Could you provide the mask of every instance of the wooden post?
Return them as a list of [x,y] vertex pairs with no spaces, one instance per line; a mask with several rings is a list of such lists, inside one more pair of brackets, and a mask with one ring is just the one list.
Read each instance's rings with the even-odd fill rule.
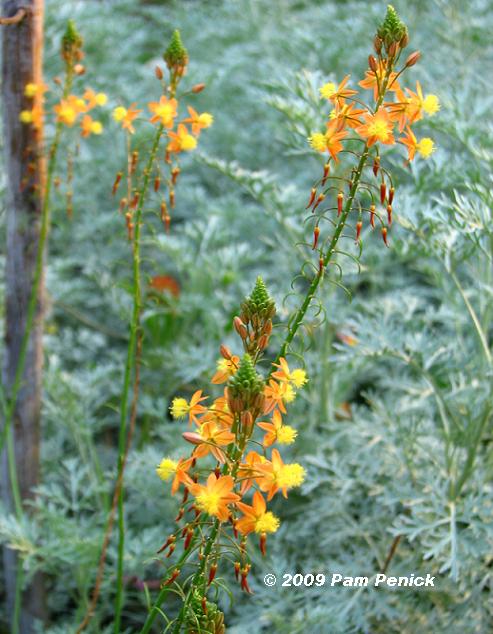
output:
[[[0,29],[2,36],[2,79],[3,121],[6,174],[6,219],[7,233],[6,256],[6,311],[3,385],[7,400],[13,384],[26,322],[26,314],[31,292],[39,235],[41,206],[44,188],[45,170],[42,154],[42,129],[36,130],[30,125],[22,124],[19,119],[20,111],[32,109],[33,100],[23,95],[26,83],[42,84],[43,4],[43,0],[2,0],[2,17]],[[30,499],[39,480],[40,413],[41,401],[43,308],[43,283],[41,282],[37,300],[36,317],[28,344],[25,369],[14,412],[12,428],[19,486],[22,499]],[[34,621],[45,617],[45,602],[41,575],[36,575],[24,591],[20,610],[19,631],[23,634],[34,632]],[[12,619],[15,595],[17,560],[15,552],[6,547],[4,553],[5,584],[9,615]],[[5,451],[2,457],[1,486],[4,506],[12,513],[14,509]]]

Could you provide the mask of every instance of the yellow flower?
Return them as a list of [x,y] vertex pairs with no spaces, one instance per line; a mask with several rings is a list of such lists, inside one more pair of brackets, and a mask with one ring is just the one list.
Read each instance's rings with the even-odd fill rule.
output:
[[273,377],[281,381],[291,382],[296,388],[300,388],[304,386],[308,379],[307,378],[305,370],[299,368],[291,371],[287,362],[285,358],[281,357],[279,360],[279,364],[273,364],[280,369],[272,374]]
[[23,110],[19,115],[19,119],[22,123],[29,124],[27,123],[32,123],[33,119],[33,116],[32,111],[27,110]]
[[273,533],[277,531],[281,522],[279,520],[272,512],[268,511],[266,513],[258,518],[255,523],[255,533]]
[[334,93],[336,92],[337,88],[336,84],[332,82],[327,82],[329,83],[324,84],[319,90],[321,97],[322,97],[329,100]]
[[440,110],[440,105],[439,100],[437,96],[433,94],[428,94],[424,99],[422,103],[422,107],[424,112],[430,116],[434,114]]
[[171,409],[171,414],[174,419],[178,419],[185,418],[188,413],[189,409],[189,405],[186,399],[179,397],[173,399]]
[[104,106],[107,102],[107,95],[103,93],[97,93],[95,97],[95,101],[98,106]]
[[94,121],[89,115],[85,115],[82,120],[81,126],[82,130],[82,137],[86,137],[91,134],[100,135],[103,130],[102,124],[98,121]]
[[169,458],[163,458],[156,470],[156,472],[161,479],[165,481],[171,478],[176,472],[178,465],[178,461],[173,460]]
[[322,152],[326,151],[327,147],[327,143],[326,139],[325,134],[321,133],[314,133],[308,139],[311,147],[318,152]]
[[282,425],[277,432],[277,442],[280,444],[284,444],[288,445],[293,443],[297,436],[298,432],[292,427],[288,425]]
[[180,123],[177,129],[177,133],[169,131],[169,136],[171,140],[167,147],[167,152],[174,152],[189,151],[195,149],[197,142],[196,138],[189,133],[185,125]]
[[420,155],[424,158],[428,158],[435,150],[434,141],[430,138],[426,137],[417,142],[416,149]]
[[120,122],[125,118],[127,114],[127,110],[126,108],[122,106],[117,106],[113,111],[113,117],[115,121]]
[[306,470],[298,463],[292,463],[290,464],[284,464],[277,475],[277,479],[278,487],[282,489],[285,488],[287,489],[299,486],[302,484],[306,476]]
[[62,99],[60,103],[54,106],[54,110],[57,115],[57,121],[61,122],[68,126],[72,126],[77,118],[79,112],[77,111],[76,104],[73,100],[69,102],[68,100]]
[[205,112],[200,114],[196,112],[193,108],[189,106],[188,109],[190,117],[184,120],[184,123],[192,123],[192,133],[198,135],[201,130],[207,128],[211,126],[213,122],[213,116],[209,113]]
[[30,98],[34,97],[37,93],[38,92],[38,88],[37,84],[33,83],[29,83],[25,85],[24,95]]

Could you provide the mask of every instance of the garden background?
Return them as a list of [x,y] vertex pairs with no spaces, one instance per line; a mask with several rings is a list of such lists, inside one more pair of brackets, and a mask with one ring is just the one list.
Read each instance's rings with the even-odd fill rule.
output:
[[[404,167],[404,157],[394,170],[396,194],[389,250],[365,228],[360,273],[354,264],[344,262],[344,283],[353,297],[328,282],[320,293],[326,320],[307,332],[303,347],[309,383],[293,407],[290,420],[300,433],[289,455],[308,469],[305,484],[276,510],[283,526],[269,541],[268,557],[255,556],[252,598],[236,590],[232,568],[228,582],[235,596],[221,595],[229,632],[309,633],[489,632],[493,616],[493,544],[491,382],[493,319],[492,129],[492,2],[416,1],[394,3],[411,33],[411,47],[423,53],[413,75],[440,97],[441,111],[426,124],[438,147],[432,158]],[[111,104],[149,101],[155,97],[154,70],[174,28],[179,28],[190,55],[188,83],[206,82],[193,107],[213,113],[215,120],[196,153],[186,158],[170,235],[157,226],[144,242],[146,291],[143,363],[137,432],[126,473],[125,632],[139,631],[148,607],[142,582],[161,579],[155,552],[170,532],[178,504],[154,472],[163,455],[180,455],[182,424],[171,420],[167,409],[175,395],[191,395],[213,373],[221,341],[235,346],[231,320],[260,273],[277,301],[281,322],[296,303],[289,286],[301,263],[295,244],[302,238],[307,193],[321,165],[305,140],[327,114],[317,92],[324,81],[363,76],[375,28],[385,9],[381,3],[289,0],[223,0],[168,2],[50,0],[46,8],[45,76],[60,72],[59,39],[71,17],[84,37],[88,85],[109,95]],[[73,216],[68,218],[63,188],[55,195],[48,267],[42,441],[42,477],[31,522],[21,525],[8,513],[0,512],[0,541],[20,550],[28,572],[45,572],[51,623],[39,630],[53,634],[74,632],[83,615],[91,592],[116,473],[117,411],[126,346],[131,266],[125,228],[110,192],[114,177],[125,159],[124,140],[107,114],[104,135],[84,144],[75,160]],[[267,572],[341,572],[347,575],[372,575],[387,565],[390,575],[435,574],[435,589],[418,589],[266,588],[261,581]],[[111,631],[116,540],[112,541],[99,607],[88,632]],[[157,291],[149,284],[154,276],[170,276],[169,290]],[[168,597],[168,609],[176,611],[179,601]]]

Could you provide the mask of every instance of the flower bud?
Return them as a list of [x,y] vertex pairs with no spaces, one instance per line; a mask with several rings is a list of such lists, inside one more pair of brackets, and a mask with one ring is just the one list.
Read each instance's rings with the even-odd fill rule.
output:
[[208,585],[211,585],[215,577],[217,570],[217,564],[213,563],[210,568],[208,578]]
[[259,350],[262,351],[266,349],[268,345],[269,341],[269,336],[267,335],[262,335],[259,339],[257,345]]
[[312,250],[315,250],[317,246],[320,233],[320,228],[318,225],[314,227],[313,238]]
[[368,58],[369,67],[373,72],[377,72],[378,67],[377,64],[376,60],[374,56],[370,54]]
[[373,203],[370,207],[370,224],[373,229],[375,226],[375,206]]
[[391,226],[392,222],[392,207],[389,203],[387,206],[387,211],[388,225]]
[[388,244],[387,233],[387,229],[386,227],[382,227],[381,234],[382,232],[382,238],[386,247],[390,246]]
[[380,55],[382,50],[382,45],[383,43],[381,38],[377,35],[376,35],[373,42],[375,51],[378,54],[376,55]]
[[383,204],[385,200],[386,196],[386,186],[385,182],[382,182],[380,186],[380,200],[381,204]]
[[405,63],[405,68],[408,68],[414,66],[419,60],[421,56],[421,55],[420,51],[415,51],[409,55]]
[[373,163],[373,172],[374,176],[377,176],[380,166],[380,156],[376,156]]
[[191,90],[192,90],[192,92],[196,94],[201,92],[205,89],[206,85],[205,83],[198,83],[193,86]]
[[201,444],[203,441],[202,437],[197,433],[195,432],[184,432],[182,435],[184,439],[192,444],[197,445]]
[[306,207],[307,210],[313,203],[315,199],[316,193],[316,189],[314,188],[312,188],[310,194],[309,202],[308,203]]
[[121,171],[117,173],[112,189],[112,195],[115,195],[122,178],[123,175]]
[[230,360],[232,356],[232,353],[230,349],[226,346],[222,344],[220,347],[220,353],[223,358],[227,360]]
[[233,322],[234,327],[236,331],[244,341],[247,337],[248,332],[245,325],[240,318],[241,317],[235,316]]
[[315,211],[320,204],[325,198],[326,197],[325,194],[321,193],[318,197],[313,207],[312,212],[316,212]]
[[164,75],[163,76],[163,72],[160,66],[156,66],[155,69],[155,75],[158,80],[162,80]]
[[158,174],[155,178],[154,183],[154,191],[156,192],[158,191],[160,187],[161,179],[159,175]]
[[322,187],[325,186],[326,181],[328,177],[330,169],[330,162],[327,162],[324,166],[323,177],[321,183]]
[[357,243],[359,241],[362,228],[362,222],[360,221],[359,220],[356,224],[356,238],[355,242]]
[[79,63],[77,65],[76,63],[73,69],[75,75],[80,76],[84,75],[86,71],[86,70],[85,66]]
[[181,571],[177,567],[177,570],[176,568],[166,582],[165,580],[163,585],[166,586],[171,585],[179,575]]
[[342,212],[343,204],[343,193],[341,192],[339,192],[337,198],[337,206],[338,214],[336,215],[340,216]]
[[395,192],[395,188],[393,187],[391,187],[389,191],[389,193],[388,200],[390,206],[393,202]]

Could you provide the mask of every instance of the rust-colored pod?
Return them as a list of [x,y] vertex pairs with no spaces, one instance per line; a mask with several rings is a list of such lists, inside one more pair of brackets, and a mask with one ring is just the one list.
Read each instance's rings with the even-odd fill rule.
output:
[[192,93],[196,93],[195,94],[202,92],[205,89],[206,85],[205,83],[197,83],[199,84],[195,84],[192,88]]
[[368,58],[369,67],[373,72],[377,72],[377,67],[378,69],[377,62],[374,56],[370,54]]
[[163,72],[160,66],[156,66],[155,69],[155,75],[158,80],[162,80],[164,76],[163,73]]
[[370,224],[373,229],[375,226],[375,206],[373,203],[370,207]]
[[337,206],[338,216],[340,216],[342,212],[343,204],[343,193],[341,192],[339,192],[337,198]]
[[208,578],[208,585],[211,585],[215,577],[217,570],[217,564],[213,563],[210,568]]
[[359,220],[356,224],[356,241],[357,243],[360,238],[360,236],[362,228],[362,222],[360,221]]
[[171,585],[179,575],[180,573],[180,569],[175,569],[169,578],[165,581],[163,585],[166,586]]
[[253,418],[251,412],[247,410],[247,411],[242,412],[240,417],[241,423],[245,428],[249,429],[252,427],[253,423]]
[[381,38],[377,35],[376,35],[373,42],[375,51],[377,54],[379,56],[382,50],[382,45],[383,43]]
[[307,209],[312,205],[315,199],[316,193],[316,189],[314,188],[312,188],[310,194],[309,200],[307,205],[306,208]]
[[392,207],[389,203],[389,205],[387,205],[387,213],[388,225],[391,226],[392,222]]
[[385,182],[382,182],[380,186],[380,201],[382,205],[385,201],[386,195],[386,186]]
[[379,170],[380,164],[380,157],[378,156],[376,156],[373,163],[373,172],[374,176],[377,176]]
[[230,360],[232,357],[233,356],[231,351],[228,347],[223,344],[220,347],[220,353],[223,358],[227,360]]
[[312,212],[316,212],[315,211],[320,204],[325,198],[326,197],[325,194],[321,193],[318,197],[313,207]]
[[236,331],[242,339],[242,340],[246,340],[248,333],[246,326],[238,316],[235,316],[233,322],[234,327]]
[[158,191],[160,187],[161,179],[159,175],[157,175],[154,180],[154,191],[156,192]]
[[381,234],[382,232],[382,238],[384,242],[384,244],[388,247],[387,229],[386,227],[382,227]]
[[121,171],[116,174],[115,180],[113,184],[112,191],[112,195],[115,195],[121,181],[123,174]]
[[267,335],[263,335],[259,338],[258,342],[258,346],[259,350],[263,351],[264,350],[267,348],[269,341],[269,336]]
[[389,191],[388,201],[389,205],[392,205],[395,193],[395,188],[393,187],[391,187]]
[[265,532],[263,533],[261,533],[259,547],[260,545],[260,549],[262,556],[265,556],[266,554],[266,544],[267,536]]
[[405,67],[408,68],[414,66],[419,60],[421,56],[421,55],[420,51],[415,51],[409,55],[405,63]]
[[314,227],[313,238],[312,250],[315,250],[317,246],[319,238],[320,232],[320,228],[318,225]]

